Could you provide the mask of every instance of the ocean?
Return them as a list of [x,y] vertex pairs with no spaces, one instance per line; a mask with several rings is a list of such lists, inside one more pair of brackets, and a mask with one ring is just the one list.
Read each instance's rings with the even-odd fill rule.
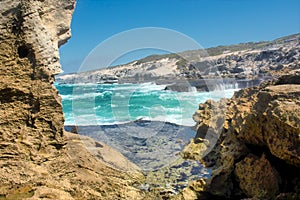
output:
[[217,100],[224,97],[228,98],[231,97],[236,89],[220,87],[221,89],[209,92],[198,92],[192,87],[190,92],[179,92],[164,90],[166,85],[157,85],[153,83],[143,83],[141,84],[55,84],[62,98],[63,110],[65,117],[65,125],[75,125],[80,126],[85,125],[108,125],[125,123],[136,120],[147,120],[173,123],[179,125],[192,126],[196,124],[191,117],[198,108],[199,103],[204,102],[208,99]]

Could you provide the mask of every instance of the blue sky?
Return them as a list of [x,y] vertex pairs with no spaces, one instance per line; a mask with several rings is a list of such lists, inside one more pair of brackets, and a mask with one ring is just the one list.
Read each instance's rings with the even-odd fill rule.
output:
[[[76,9],[73,16],[72,25],[72,37],[69,42],[60,48],[62,66],[65,73],[76,72],[86,56],[100,43],[118,33],[135,28],[150,27],[159,27],[171,29],[182,33],[192,38],[205,48],[221,45],[227,45],[253,41],[272,40],[279,37],[300,32],[300,0],[78,0]],[[124,57],[117,64],[126,62],[143,57],[156,52],[147,50],[148,51],[136,52]]]

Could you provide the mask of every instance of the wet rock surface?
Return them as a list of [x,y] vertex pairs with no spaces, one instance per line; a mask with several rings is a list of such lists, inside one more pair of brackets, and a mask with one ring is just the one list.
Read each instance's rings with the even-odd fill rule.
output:
[[[190,160],[183,160],[179,154],[183,148],[196,133],[190,128],[192,127],[182,126],[166,122],[139,120],[132,122],[123,124],[92,126],[66,126],[65,129],[78,134],[88,136],[94,139],[94,140],[103,142],[116,149],[129,159],[129,160],[140,168],[145,176],[145,181],[141,184],[136,186],[144,191],[152,192],[160,196],[171,196],[177,193],[185,187],[193,180],[204,177],[209,177],[210,173],[209,169],[204,168],[199,162]],[[124,167],[123,170],[128,170],[128,167]],[[161,195],[166,192],[167,194]]]
[[190,127],[182,126],[166,122],[138,120],[137,121],[123,124],[92,126],[65,126],[66,130],[76,132],[81,135],[86,135],[98,141],[104,142],[106,144],[113,147],[119,151],[139,167],[145,171],[152,171],[161,168],[175,160],[179,157],[178,154],[189,141],[189,140],[195,136],[195,132]]

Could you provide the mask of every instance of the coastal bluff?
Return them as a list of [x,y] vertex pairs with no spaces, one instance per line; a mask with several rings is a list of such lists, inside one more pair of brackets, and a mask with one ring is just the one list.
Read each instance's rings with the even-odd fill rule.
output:
[[[58,48],[70,38],[70,24],[76,1],[72,0],[1,0],[0,4],[0,86],[0,199],[61,199],[65,200],[72,199],[146,199],[144,193],[131,186],[143,179],[143,175],[136,171],[136,167],[120,154],[106,145],[75,134],[64,132],[64,118],[62,110],[61,98],[53,85],[54,81],[54,76],[62,71],[60,66]],[[110,166],[115,162],[121,169],[135,169],[129,172],[120,171]],[[111,156],[108,152],[113,152],[113,159]]]
[[[182,154],[184,158],[198,160],[206,166],[212,168],[212,174],[210,178],[206,180],[201,179],[193,183],[183,191],[180,199],[191,199],[199,197],[201,199],[277,199],[300,199],[300,193],[300,101],[300,73],[292,73],[294,74],[284,75],[271,81],[265,82],[256,87],[243,89],[235,93],[231,99],[223,99],[217,102],[210,100],[200,104],[198,109],[194,115],[194,119],[197,123],[197,135],[185,148]],[[211,141],[216,141],[216,145]],[[210,138],[218,138],[215,140]]]
[[[101,142],[97,142],[88,137],[64,131],[64,116],[62,110],[61,98],[53,85],[55,76],[61,72],[58,48],[71,37],[70,26],[72,15],[76,4],[75,0],[0,0],[0,7],[0,170],[0,199],[14,200],[21,199],[35,200],[40,199],[66,200],[79,199],[96,199],[113,200],[124,199],[143,200],[162,199],[160,190],[154,191],[138,189],[145,181],[144,175],[139,172],[139,168],[115,150]],[[271,67],[273,71],[271,75],[282,75],[281,70],[294,73],[262,84],[256,87],[239,90],[231,99],[223,99],[218,102],[210,101],[200,104],[199,109],[194,115],[194,119],[197,123],[197,135],[181,153],[184,158],[200,161],[212,170],[211,178],[194,181],[178,195],[168,196],[168,190],[164,199],[251,199],[299,199],[300,187],[299,169],[300,165],[300,117],[299,36],[297,35],[282,44],[276,49],[242,52],[237,56],[233,53],[215,58],[219,68],[223,68],[225,78],[237,77],[249,56],[254,68],[257,62],[261,65],[261,69],[249,68],[246,75],[256,75],[256,71],[263,74]],[[197,79],[203,77],[188,63],[178,63],[179,60],[159,57],[180,75]],[[152,63],[145,65],[146,71],[159,72],[158,67],[163,67],[160,60],[152,68]],[[116,81],[109,73],[102,77],[95,73],[96,81]],[[216,146],[205,139],[210,127],[209,138],[216,138]],[[128,71],[126,66],[122,73],[127,74],[133,79],[135,74]],[[137,67],[148,62],[147,58],[141,63],[131,63]],[[208,66],[204,63],[197,63],[197,69]],[[212,120],[216,122],[216,126],[210,126]],[[274,65],[269,65],[271,56]],[[210,76],[208,69],[205,75]],[[113,72],[118,68],[108,70]],[[278,59],[282,64],[277,65]],[[208,154],[203,158],[202,153]],[[152,56],[150,62],[154,62]],[[82,78],[83,83],[87,80]]]

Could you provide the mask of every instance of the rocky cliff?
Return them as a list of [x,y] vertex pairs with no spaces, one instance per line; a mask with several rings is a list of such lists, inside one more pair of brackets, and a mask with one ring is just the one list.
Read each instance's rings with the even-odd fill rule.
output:
[[[0,67],[0,178],[0,199],[81,199],[142,199],[143,194],[131,185],[143,177],[138,173],[132,171],[130,175],[107,166],[104,162],[112,164],[116,161],[124,169],[134,169],[134,166],[114,150],[114,159],[107,154],[107,146],[79,136],[63,132],[64,120],[61,101],[57,91],[53,86],[54,76],[61,72],[58,49],[63,44],[70,38],[70,23],[76,0],[0,0]],[[92,151],[102,162],[94,156],[86,149],[87,144]]]
[[[182,52],[177,54],[154,55],[123,65],[92,71],[73,74],[62,75],[57,78],[58,83],[112,83],[117,82],[121,83],[126,82],[155,82],[159,84],[167,84],[182,80],[189,81],[189,84],[195,87],[199,90],[203,90],[208,83],[198,79],[224,78],[229,79],[262,79],[267,76],[277,76],[292,71],[296,71],[300,69],[300,34],[296,34],[268,42],[249,43],[227,46],[216,47],[204,50],[198,50]],[[244,87],[241,84],[240,88]]]
[[183,152],[183,157],[190,159],[200,160],[206,167],[212,168],[212,176],[208,179],[195,182],[182,192],[181,199],[189,199],[193,197],[220,199],[226,198],[235,199],[249,198],[256,199],[300,199],[300,193],[300,118],[300,74],[286,75],[272,81],[266,82],[257,87],[244,89],[236,92],[232,98],[228,100],[224,99],[218,102],[208,101],[204,104],[200,104],[199,109],[194,115],[194,119],[198,124],[196,138],[190,142]]

